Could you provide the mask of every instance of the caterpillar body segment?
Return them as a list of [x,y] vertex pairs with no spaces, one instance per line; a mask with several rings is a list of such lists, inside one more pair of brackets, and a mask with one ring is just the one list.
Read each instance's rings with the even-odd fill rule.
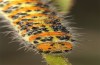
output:
[[23,39],[31,44],[35,45],[36,49],[40,52],[47,53],[60,53],[67,52],[71,50],[72,50],[73,45],[71,44],[74,43],[70,40],[72,40],[72,36],[70,32],[61,24],[61,22],[63,18],[62,18],[58,16],[57,17],[57,12],[56,12],[52,10],[51,10],[49,5],[44,3],[40,0],[15,0],[17,1],[13,0],[0,0],[0,11],[9,19],[11,24],[12,24],[13,27],[14,25],[15,30],[19,32],[18,33]]

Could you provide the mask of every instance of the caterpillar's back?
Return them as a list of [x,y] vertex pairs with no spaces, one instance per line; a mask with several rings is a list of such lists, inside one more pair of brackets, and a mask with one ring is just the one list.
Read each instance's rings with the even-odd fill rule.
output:
[[40,0],[15,0],[17,1],[11,0],[0,0],[0,9],[3,14],[6,15],[11,22],[10,22],[14,27],[15,30],[18,31],[18,34],[23,37],[24,40],[29,42],[29,43],[34,45],[36,49],[40,52],[47,53],[61,53],[66,52],[72,50],[73,45],[71,44],[73,43],[72,40],[72,34],[71,36],[70,31],[67,30],[66,27],[64,27],[61,23],[61,22],[63,18],[61,18],[58,16],[56,11],[51,10],[50,6],[49,5],[44,3]]

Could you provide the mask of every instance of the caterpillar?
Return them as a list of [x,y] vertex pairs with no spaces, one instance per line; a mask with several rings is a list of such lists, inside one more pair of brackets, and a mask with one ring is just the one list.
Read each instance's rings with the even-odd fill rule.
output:
[[13,0],[0,0],[0,13],[4,14],[6,18],[10,21],[10,23],[18,33],[18,35],[22,37],[22,39],[26,41],[27,42],[29,42],[26,44],[30,44],[33,45],[35,49],[41,53],[64,53],[72,50],[73,46],[73,39],[72,39],[73,37],[69,30],[67,29],[66,28],[66,27],[62,25],[63,18],[57,15],[59,13],[55,11],[54,11],[49,4],[46,3],[41,0],[15,0],[17,1]]

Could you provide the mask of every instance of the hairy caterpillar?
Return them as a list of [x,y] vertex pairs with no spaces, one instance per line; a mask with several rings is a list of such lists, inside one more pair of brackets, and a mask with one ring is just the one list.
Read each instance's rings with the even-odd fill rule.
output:
[[72,50],[73,45],[71,44],[73,43],[72,34],[65,28],[67,27],[64,27],[61,23],[63,18],[59,17],[56,12],[57,11],[53,11],[48,4],[46,4],[40,0],[15,0],[17,1],[11,0],[0,0],[0,9],[1,13],[2,13],[6,16],[9,21],[10,19],[10,22],[11,24],[18,33],[25,41],[30,42],[26,44],[32,44],[35,48],[36,49],[40,52],[43,53],[62,53],[67,52],[71,50]]

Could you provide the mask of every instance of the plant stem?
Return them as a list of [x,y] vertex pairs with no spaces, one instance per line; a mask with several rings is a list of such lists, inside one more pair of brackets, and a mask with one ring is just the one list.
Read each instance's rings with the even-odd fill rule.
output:
[[48,64],[49,65],[71,65],[71,63],[69,63],[68,59],[63,57],[64,56],[58,55],[47,54],[43,54],[43,56]]
[[74,3],[74,0],[51,0],[55,3],[54,4],[58,5],[59,8],[61,12],[64,12],[69,13],[70,10]]

